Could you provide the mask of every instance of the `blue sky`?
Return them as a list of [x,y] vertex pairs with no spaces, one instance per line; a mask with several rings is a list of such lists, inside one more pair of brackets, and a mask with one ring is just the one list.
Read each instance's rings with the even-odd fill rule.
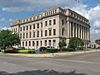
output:
[[14,20],[19,19],[21,19],[32,16],[34,13],[34,15],[45,11],[49,9],[49,8],[58,7],[66,8],[70,8],[75,11],[84,16],[90,20],[91,32],[91,39],[95,39],[100,38],[100,0],[0,0],[0,29],[5,29],[10,27],[10,23]]

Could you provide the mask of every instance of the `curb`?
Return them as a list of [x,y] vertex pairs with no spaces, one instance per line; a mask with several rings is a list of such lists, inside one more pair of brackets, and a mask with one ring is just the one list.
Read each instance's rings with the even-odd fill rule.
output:
[[[69,56],[76,55],[89,53],[100,52],[100,50],[92,50],[90,51],[84,51],[72,52],[68,52],[58,53],[54,53],[42,54],[12,54],[8,53],[5,55],[18,56],[23,56],[27,57],[40,58],[49,58],[56,57]],[[4,54],[2,53],[0,52],[0,54]]]

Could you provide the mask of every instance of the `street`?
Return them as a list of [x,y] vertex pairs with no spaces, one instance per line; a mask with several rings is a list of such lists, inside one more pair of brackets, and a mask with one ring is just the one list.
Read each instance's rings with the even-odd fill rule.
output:
[[79,55],[71,56],[63,57],[47,58],[32,58],[17,56],[11,56],[4,54],[0,54],[0,75],[100,75],[100,52],[96,52],[94,53],[90,53]]

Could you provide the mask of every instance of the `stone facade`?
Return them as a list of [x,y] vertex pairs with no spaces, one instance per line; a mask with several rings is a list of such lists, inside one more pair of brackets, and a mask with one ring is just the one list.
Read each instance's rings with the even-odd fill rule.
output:
[[49,10],[48,11],[35,16],[34,16],[21,20],[14,21],[11,26],[11,30],[15,32],[19,33],[20,39],[21,37],[21,42],[20,46],[22,47],[36,49],[41,47],[45,47],[50,46],[50,47],[59,48],[59,45],[58,44],[60,40],[64,40],[66,43],[68,47],[69,39],[72,37],[76,37],[80,38],[84,40],[90,40],[90,27],[89,22],[86,18],[75,12],[69,9],[64,9],[57,7],[59,8],[56,8]]

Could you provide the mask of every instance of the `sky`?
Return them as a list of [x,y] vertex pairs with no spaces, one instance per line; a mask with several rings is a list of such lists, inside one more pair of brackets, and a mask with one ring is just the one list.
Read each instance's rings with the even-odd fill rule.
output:
[[99,39],[100,37],[100,0],[0,0],[0,29],[5,29],[9,28],[12,21],[19,19],[23,19],[31,16],[34,15],[44,12],[51,8],[57,7],[61,7],[67,9],[65,8],[69,8],[75,11],[84,16],[88,19],[89,19],[90,25],[91,26],[90,30],[91,36],[90,35],[91,39],[92,40]]

